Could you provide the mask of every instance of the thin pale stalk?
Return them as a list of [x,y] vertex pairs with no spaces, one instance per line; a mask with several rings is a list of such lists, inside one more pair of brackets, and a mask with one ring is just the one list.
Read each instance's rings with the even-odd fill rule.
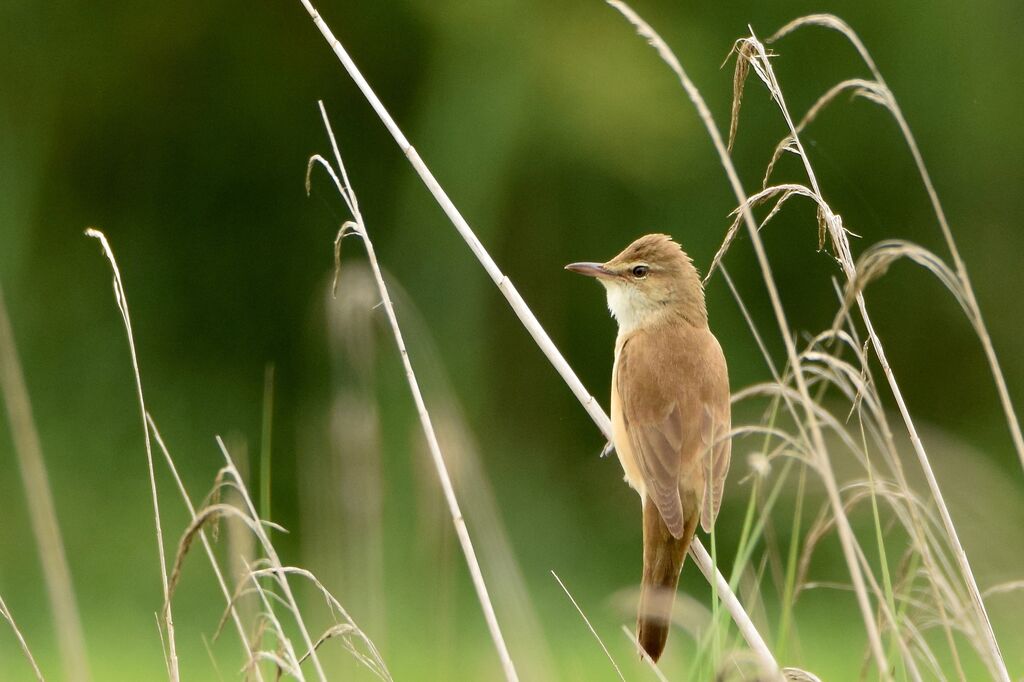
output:
[[21,632],[1,596],[0,599],[0,614],[10,625],[19,643],[20,648],[31,667],[35,675],[36,679],[40,682],[44,682],[44,678]]
[[[503,274],[442,188],[378,99],[341,44],[308,0],[300,0],[346,70],[374,109],[430,192],[503,295],[535,342],[606,438],[611,439],[611,422],[595,397],[589,393],[559,351],[507,276]],[[751,648],[762,658],[762,663],[771,670],[778,670],[777,664],[746,612],[741,607],[730,612]],[[711,563],[711,560],[696,536],[691,544],[691,554],[705,575],[717,574],[720,590],[729,586]],[[733,594],[732,605],[740,606]]]
[[155,524],[161,578],[165,608],[163,612],[168,641],[168,666],[169,676],[172,682],[178,682],[179,674],[172,614],[169,602],[168,580],[165,553],[150,434],[139,368],[127,300],[118,265],[104,233],[93,228],[85,230],[86,235],[99,240],[104,254],[110,262],[113,273],[113,286],[117,305],[121,314],[127,337],[135,382],[143,429]]
[[622,625],[622,631],[626,637],[636,648],[640,657],[650,668],[660,682],[668,682],[668,680],[657,664],[647,653],[642,647],[636,646],[637,636],[626,625]]
[[3,395],[33,531],[57,633],[58,645],[66,678],[72,682],[86,682],[90,678],[85,643],[71,575],[44,460],[39,435],[34,423],[30,399],[19,360],[13,331],[5,304],[2,287],[0,287],[0,390]]
[[572,603],[584,621],[587,627],[597,641],[614,668],[618,676],[622,682],[626,681],[619,667],[604,643],[581,608],[558,575],[552,569],[551,573]]
[[[506,679],[510,682],[518,682],[518,676],[500,628],[474,548],[452,484],[434,428],[409,357],[397,318],[372,242],[367,233],[354,191],[350,185],[335,137],[321,101],[320,110],[344,184],[338,186],[355,220],[355,228],[363,241],[395,342],[400,354],[406,377],[428,445],[465,559],[493,641],[498,653]],[[336,243],[336,258],[338,245],[346,230],[343,226]]]
[[[874,475],[862,416],[858,415],[860,433],[865,455],[865,462],[868,479],[868,489],[879,557],[879,563],[882,573],[884,593],[890,610],[895,615],[897,611],[892,582],[889,569],[881,518],[879,511],[877,489],[874,483]],[[963,676],[957,651],[951,642],[950,648],[962,680]],[[890,651],[894,648],[896,639],[901,636],[898,627],[893,627],[891,636]]]

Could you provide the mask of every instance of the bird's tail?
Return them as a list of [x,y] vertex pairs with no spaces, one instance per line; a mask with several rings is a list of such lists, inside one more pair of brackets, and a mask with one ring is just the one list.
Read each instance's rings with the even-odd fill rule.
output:
[[637,623],[637,635],[638,643],[654,661],[658,661],[666,645],[677,584],[686,553],[699,521],[699,512],[696,504],[684,504],[684,533],[680,539],[672,535],[652,499],[647,497],[643,506],[643,571]]

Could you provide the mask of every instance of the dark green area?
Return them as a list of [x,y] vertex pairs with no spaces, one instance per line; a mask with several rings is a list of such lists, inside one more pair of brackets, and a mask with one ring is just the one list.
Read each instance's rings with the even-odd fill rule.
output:
[[[164,671],[153,617],[161,598],[143,441],[125,338],[111,292],[109,267],[83,228],[105,230],[117,255],[128,294],[147,402],[195,499],[202,499],[222,461],[212,438],[218,433],[257,472],[265,365],[274,363],[273,518],[293,532],[277,538],[285,561],[315,569],[344,603],[361,601],[338,558],[351,539],[302,502],[343,484],[326,477],[315,494],[304,463],[329,457],[328,416],[334,393],[359,384],[378,401],[382,456],[386,628],[372,634],[400,679],[467,679],[499,672],[432,474],[394,348],[382,324],[369,389],[352,370],[332,368],[325,313],[335,231],[348,214],[325,175],[317,173],[308,199],[302,184],[309,154],[330,152],[315,102],[324,100],[383,266],[407,293],[405,307],[426,321],[407,335],[413,362],[436,347],[441,368],[422,376],[428,404],[441,399],[444,376],[474,438],[561,677],[587,680],[611,671],[548,570],[557,570],[635,678],[641,674],[618,627],[633,618],[608,600],[639,576],[639,514],[614,461],[596,459],[603,441],[416,176],[297,2],[56,3],[5,0],[0,18],[0,281],[11,314],[83,614],[95,679],[157,679]],[[675,78],[617,13],[597,1],[447,2],[320,2],[319,9],[433,172],[587,386],[602,401],[608,390],[614,329],[598,287],[561,271],[568,261],[606,259],[643,232],[669,231],[704,269],[719,245],[736,203],[711,143]],[[854,3],[634,3],[673,47],[725,130],[730,108],[732,64],[718,68],[749,23],[762,39],[792,17],[827,9],[857,29],[898,98],[922,148],[971,276],[1012,396],[1024,401],[1023,231],[1024,137],[1020,131],[1023,4],[1011,1],[898,3],[871,0]],[[937,469],[944,488],[1003,479],[1010,519],[1022,519],[1021,470],[979,341],[951,296],[926,271],[902,262],[869,290],[869,306],[911,410],[937,441],[957,440],[948,466]],[[855,234],[854,254],[884,238],[906,238],[948,256],[921,182],[895,123],[875,104],[843,97],[803,136],[827,199]],[[6,420],[0,425],[0,591],[53,680],[60,676],[42,580]],[[813,334],[832,322],[839,269],[817,245],[814,211],[796,200],[763,233],[792,329]],[[839,34],[811,28],[775,46],[774,64],[791,110],[802,113],[833,82],[869,74]],[[844,593],[816,593],[797,614],[804,663],[837,679],[854,679],[864,644],[852,598]],[[189,558],[177,606],[187,679],[215,679],[199,636],[213,631],[221,605],[199,553]],[[747,190],[755,190],[784,125],[756,77],[750,78],[734,156]],[[765,365],[722,279],[716,276],[708,292],[711,320],[728,357],[734,389],[769,378]],[[972,517],[975,501],[961,492],[956,517],[982,586],[1021,577],[1010,555],[989,559],[984,529],[1003,520]],[[739,239],[726,262],[778,362],[783,350],[748,239]],[[728,566],[749,490],[745,447],[737,447],[720,525],[722,556]],[[1011,673],[1021,674],[1023,636],[1010,595],[995,611]],[[158,469],[169,548],[189,521],[164,467]],[[23,679],[26,672],[4,623],[0,623],[0,679]],[[214,646],[225,680],[237,671],[240,651],[228,635]],[[821,580],[844,578],[835,538],[820,553]],[[707,604],[707,585],[690,566],[682,587]],[[350,265],[364,258],[357,240],[347,240],[342,257]],[[791,157],[780,165],[779,179],[803,178]],[[844,639],[826,626],[840,613],[851,634]]]

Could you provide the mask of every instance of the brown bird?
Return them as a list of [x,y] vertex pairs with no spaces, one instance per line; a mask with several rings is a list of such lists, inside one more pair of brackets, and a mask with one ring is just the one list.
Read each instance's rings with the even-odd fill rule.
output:
[[719,509],[731,451],[731,415],[727,365],[719,343],[709,329],[702,281],[689,256],[667,235],[653,234],[640,237],[607,263],[575,263],[565,266],[568,270],[597,278],[607,291],[608,307],[619,325],[611,383],[612,440],[629,485],[641,495],[643,515],[643,569],[637,627],[638,644],[657,662],[667,641],[673,602],[683,561],[699,520],[705,531],[710,532]]

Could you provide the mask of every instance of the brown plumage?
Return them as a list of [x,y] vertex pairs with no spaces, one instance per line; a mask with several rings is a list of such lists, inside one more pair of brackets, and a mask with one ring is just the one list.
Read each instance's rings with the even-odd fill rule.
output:
[[702,282],[690,258],[666,235],[654,234],[641,237],[607,263],[575,263],[566,268],[598,278],[607,289],[608,304],[619,325],[613,370],[611,403],[613,442],[628,483],[640,494],[643,510],[644,561],[637,629],[638,643],[657,662],[666,643],[679,573],[698,522],[709,532],[718,513],[732,446],[727,436],[731,422],[727,366],[720,346],[708,327]]

